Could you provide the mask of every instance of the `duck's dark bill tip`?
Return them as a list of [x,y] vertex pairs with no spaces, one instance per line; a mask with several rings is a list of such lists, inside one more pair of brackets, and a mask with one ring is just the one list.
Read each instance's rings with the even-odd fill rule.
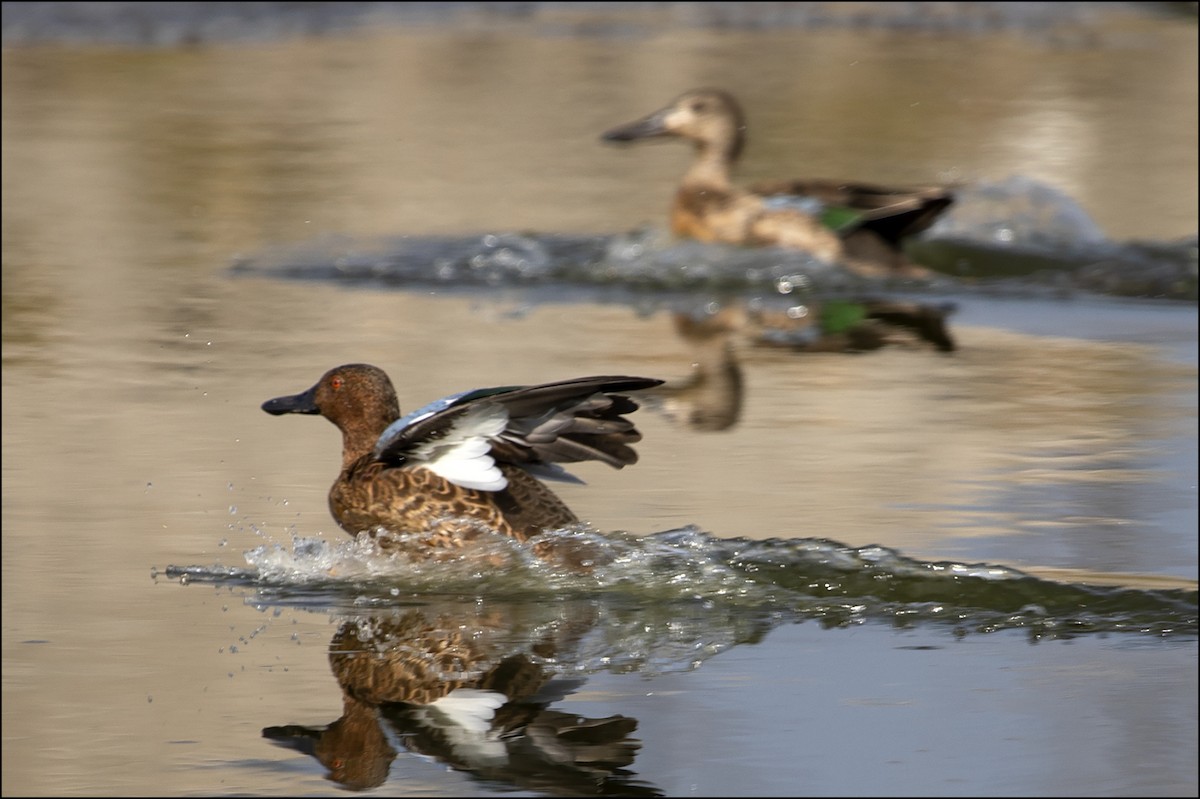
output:
[[261,406],[264,411],[273,415],[281,415],[289,413],[314,414],[319,414],[319,410],[306,393],[304,394],[274,398],[266,401]]
[[633,140],[635,137],[631,135],[626,131],[622,129],[614,129],[603,133],[601,137],[602,141],[617,142],[625,142]]
[[601,137],[604,141],[624,142],[667,135],[670,133],[663,118],[663,112],[657,112],[647,117],[611,128],[603,133]]

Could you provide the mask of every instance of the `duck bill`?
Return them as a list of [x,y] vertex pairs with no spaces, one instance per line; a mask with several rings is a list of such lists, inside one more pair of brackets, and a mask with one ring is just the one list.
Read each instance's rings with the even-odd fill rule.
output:
[[669,109],[663,109],[636,121],[610,129],[602,134],[601,140],[611,142],[627,142],[662,136],[671,135],[671,131],[668,126],[666,121]]
[[274,398],[263,403],[262,409],[271,415],[281,415],[289,413],[312,414],[319,414],[320,410],[315,403],[316,385],[308,390],[299,394]]

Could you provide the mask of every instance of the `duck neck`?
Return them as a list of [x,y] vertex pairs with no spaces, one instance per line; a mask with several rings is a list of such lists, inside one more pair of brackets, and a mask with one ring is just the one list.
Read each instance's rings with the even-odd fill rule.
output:
[[689,187],[701,186],[718,189],[729,189],[731,185],[731,175],[732,159],[727,149],[708,142],[698,142],[696,148],[696,157],[683,178],[683,185]]
[[343,440],[343,469],[347,468],[362,457],[372,452],[379,437],[386,425],[380,426],[376,424],[351,426],[342,428]]

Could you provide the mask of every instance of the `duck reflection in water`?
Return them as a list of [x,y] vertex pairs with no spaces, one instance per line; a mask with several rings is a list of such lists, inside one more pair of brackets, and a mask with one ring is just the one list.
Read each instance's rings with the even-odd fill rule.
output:
[[677,311],[671,314],[673,330],[688,349],[691,359],[691,369],[688,375],[646,392],[644,397],[647,407],[657,411],[670,421],[703,432],[716,432],[730,429],[739,421],[743,404],[744,388],[742,369],[735,348],[734,336],[740,329],[736,315],[730,312],[734,306],[723,307],[713,303],[695,312]]
[[958,348],[945,319],[955,311],[953,304],[934,304],[874,298],[831,298],[792,305],[785,308],[769,308],[758,305],[746,305],[742,311],[742,328],[756,345],[782,347],[795,352],[835,352],[862,353],[891,346],[930,348],[949,354]]
[[580,680],[560,680],[546,664],[568,655],[578,637],[595,625],[595,608],[571,605],[549,625],[530,625],[514,612],[410,609],[395,614],[356,617],[342,622],[330,643],[329,664],[343,692],[343,715],[326,726],[284,725],[263,728],[263,737],[315,757],[328,771],[328,778],[352,790],[366,790],[384,784],[400,747],[481,779],[563,796],[603,795],[660,796],[660,791],[634,779],[629,770],[642,743],[632,736],[638,721],[622,715],[591,719],[550,708],[581,684]]
[[778,348],[794,352],[861,353],[889,346],[931,348],[944,353],[954,352],[957,346],[945,322],[952,306],[879,299],[836,299],[770,309],[760,302],[738,300],[707,303],[699,308],[671,312],[672,330],[686,346],[691,357],[691,371],[685,376],[644,392],[645,404],[671,421],[704,433],[732,429],[740,419],[746,389],[738,353],[739,340],[751,346]]

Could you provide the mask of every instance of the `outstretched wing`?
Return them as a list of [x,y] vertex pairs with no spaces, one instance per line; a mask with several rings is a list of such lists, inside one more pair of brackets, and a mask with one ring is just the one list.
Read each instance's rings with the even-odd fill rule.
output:
[[534,386],[508,386],[464,392],[443,398],[396,421],[382,433],[373,452],[377,459],[391,463],[419,463],[461,486],[492,491],[501,490],[507,483],[496,462],[518,465],[541,478],[578,481],[557,464],[597,459],[617,469],[636,462],[637,456],[631,445],[642,437],[625,415],[637,410],[637,403],[618,392],[639,390],[661,385],[661,379],[600,375]]
[[843,234],[862,228],[870,229],[890,243],[899,243],[902,238],[916,234],[928,228],[954,201],[953,189],[949,187],[927,186],[892,187],[865,183],[814,179],[764,181],[751,186],[750,190],[775,203],[808,203],[800,209],[817,217],[828,227]]

